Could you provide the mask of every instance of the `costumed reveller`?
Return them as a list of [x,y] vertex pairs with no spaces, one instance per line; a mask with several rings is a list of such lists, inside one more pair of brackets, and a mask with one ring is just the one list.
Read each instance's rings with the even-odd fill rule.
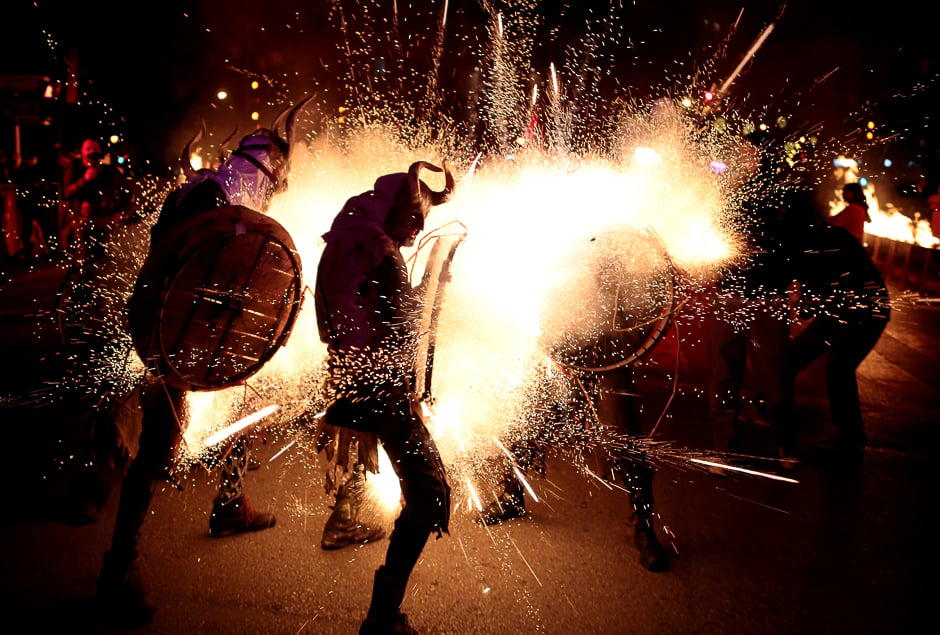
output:
[[[411,392],[418,319],[423,301],[421,287],[412,289],[401,248],[413,245],[431,207],[448,201],[454,189],[454,177],[445,164],[446,188],[436,193],[418,178],[420,170],[443,170],[421,160],[411,165],[408,172],[381,176],[370,191],[349,199],[323,238],[326,244],[318,267],[315,297],[320,337],[329,350],[328,406],[319,431],[319,442],[334,466],[355,475],[337,494],[337,504],[324,532],[324,541],[342,542],[344,532],[352,532],[346,538],[357,539],[370,532],[357,530],[358,497],[364,470],[377,471],[376,438],[381,442],[400,481],[404,503],[391,534],[384,564],[375,573],[371,603],[359,633],[415,633],[400,609],[412,571],[431,533],[447,532],[450,512],[450,490],[436,445],[415,410]],[[357,459],[351,461],[350,442],[358,442]]]
[[[173,462],[187,423],[185,408],[186,391],[164,380],[153,361],[159,354],[142,355],[150,369],[140,389],[140,401],[143,414],[138,449],[125,474],[110,549],[106,554],[98,580],[96,598],[101,608],[114,620],[131,625],[148,623],[154,610],[146,601],[148,587],[136,563],[140,533],[154,494],[157,480],[174,480]],[[192,217],[232,205],[239,205],[258,212],[266,211],[273,196],[285,189],[289,162],[289,141],[297,112],[308,100],[296,104],[287,117],[286,140],[276,132],[281,115],[270,129],[260,128],[242,139],[239,146],[218,169],[194,171],[189,163],[190,146],[202,136],[202,130],[186,146],[181,155],[188,180],[168,195],[162,206],[158,220],[151,229],[151,256],[177,225]],[[223,461],[219,488],[210,519],[209,536],[220,537],[240,532],[262,530],[275,525],[273,514],[255,511],[243,491],[243,480],[249,464],[250,434],[244,433],[234,440]],[[139,275],[133,296],[128,303],[129,320],[158,311],[159,306],[143,306],[141,289],[156,283]]]
[[[611,454],[606,460],[605,475],[619,475],[628,493],[631,509],[630,521],[634,531],[634,543],[642,566],[651,572],[663,572],[669,569],[668,557],[655,532],[652,479],[656,471],[643,451],[627,439],[620,447],[611,450]],[[592,404],[590,410],[595,411],[599,423],[618,433],[634,437],[642,435],[637,393],[630,364],[602,372],[586,372],[579,378]],[[487,524],[496,524],[525,515],[525,488],[510,466],[504,473],[497,498],[482,510],[481,520]],[[511,451],[520,470],[544,474],[547,447],[553,443],[540,438],[540,432],[551,434],[552,423],[548,421],[534,421],[528,429],[535,432],[522,441],[512,444]],[[559,421],[567,421],[567,416],[563,413],[555,413]]]

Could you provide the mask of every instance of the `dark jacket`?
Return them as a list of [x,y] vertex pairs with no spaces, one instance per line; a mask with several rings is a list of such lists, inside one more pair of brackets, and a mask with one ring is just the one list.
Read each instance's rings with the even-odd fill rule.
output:
[[874,320],[888,320],[890,316],[889,296],[883,279],[862,245],[846,229],[825,225],[810,225],[802,228],[794,239],[793,261],[797,278],[801,286],[800,313],[804,316],[856,324]]

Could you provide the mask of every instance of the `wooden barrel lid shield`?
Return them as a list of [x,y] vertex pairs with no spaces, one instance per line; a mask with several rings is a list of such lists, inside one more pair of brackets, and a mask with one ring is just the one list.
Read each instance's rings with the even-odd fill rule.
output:
[[604,232],[577,246],[570,256],[564,276],[560,276],[543,316],[542,328],[553,358],[561,365],[583,371],[601,372],[631,364],[650,352],[666,333],[676,306],[675,269],[662,241],[652,230],[623,227]]
[[137,352],[150,368],[173,386],[187,390],[214,390],[234,385],[257,372],[285,342],[295,322],[302,298],[301,262],[289,233],[274,219],[244,207],[229,206],[194,216],[173,229],[150,253],[139,274],[135,291],[128,308],[131,335]]

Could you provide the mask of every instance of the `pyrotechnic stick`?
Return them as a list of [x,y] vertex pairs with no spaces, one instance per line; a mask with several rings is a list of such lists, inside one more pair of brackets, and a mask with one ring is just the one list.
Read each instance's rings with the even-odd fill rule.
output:
[[206,447],[212,446],[259,421],[275,411],[280,407],[276,404],[272,404],[239,420],[224,429],[209,436],[204,443]]
[[477,493],[469,477],[466,480],[467,487],[472,501],[476,506],[478,510],[482,512],[483,508],[481,502]]
[[745,66],[756,53],[774,28],[774,23],[770,23],[755,41],[732,73],[725,81],[716,93],[716,98],[720,99],[723,98],[730,85],[737,77]]
[[773,480],[777,480],[790,483],[799,484],[797,480],[790,478],[735,466],[693,458],[689,462],[740,472]]
[[500,439],[494,437],[494,441],[499,448],[503,451],[510,460],[512,469],[520,481],[533,498],[535,502],[539,501],[538,497],[525,478],[522,472],[517,465],[514,457],[511,453],[499,440]]

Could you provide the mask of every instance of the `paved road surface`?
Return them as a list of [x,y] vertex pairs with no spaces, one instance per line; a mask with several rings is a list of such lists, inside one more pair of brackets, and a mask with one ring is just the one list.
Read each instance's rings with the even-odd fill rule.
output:
[[[532,480],[540,499],[525,519],[488,530],[474,523],[464,501],[456,501],[451,535],[429,543],[414,574],[404,608],[423,633],[935,633],[940,629],[937,609],[937,456],[940,403],[940,311],[908,302],[896,310],[894,320],[859,372],[869,440],[861,465],[853,470],[824,463],[809,452],[826,419],[825,389],[818,365],[800,379],[798,408],[808,457],[794,473],[798,485],[747,476],[724,478],[695,469],[661,468],[655,480],[657,508],[675,553],[669,573],[653,574],[641,569],[629,539],[625,495],[577,472],[563,457],[551,459],[546,479]],[[211,539],[206,532],[217,476],[196,468],[180,492],[167,487],[157,493],[142,539],[143,564],[152,582],[157,614],[143,633],[355,633],[368,605],[372,573],[384,556],[385,542],[331,553],[318,549],[319,534],[329,511],[316,458],[289,450],[270,462],[288,441],[274,434],[258,453],[264,467],[248,476],[247,492],[258,506],[276,511],[278,526],[258,534]],[[113,524],[118,492],[114,492],[96,524],[66,525],[57,516],[74,462],[68,459],[90,401],[67,396],[44,406],[18,404],[61,368],[48,308],[61,270],[45,269],[25,276],[18,271],[0,292],[0,315],[7,393],[15,402],[0,410],[7,446],[2,467],[6,494],[0,522],[2,605],[6,632],[106,632],[90,609],[95,579]],[[702,388],[706,376],[703,323],[684,324],[678,388],[656,435],[695,448],[709,447]],[[674,363],[669,341],[641,371],[648,428],[660,417],[672,391],[663,371]],[[745,431],[755,450],[769,441],[769,430],[753,423]]]

